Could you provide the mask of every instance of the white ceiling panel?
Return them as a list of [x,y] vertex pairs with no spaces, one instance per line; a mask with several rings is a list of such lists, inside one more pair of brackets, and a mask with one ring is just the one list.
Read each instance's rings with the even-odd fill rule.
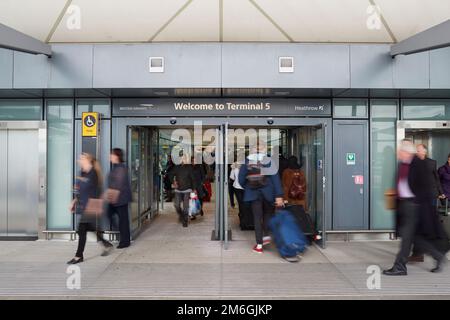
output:
[[53,25],[62,10],[63,10],[66,0],[0,0],[0,23],[4,24],[19,31],[43,41],[45,40]]
[[388,24],[390,26],[398,41],[400,41],[440,23],[450,19],[450,0],[375,0]]
[[219,41],[220,28],[219,25],[219,1],[213,0],[195,0],[184,9],[153,41]]
[[[43,41],[47,38],[61,13],[62,18],[49,42],[118,42],[175,41],[220,41],[220,0],[0,0],[0,22]],[[367,11],[372,1],[378,5],[385,20],[395,39],[402,40],[442,22],[450,18],[450,0],[223,0],[223,41],[287,42],[291,40],[297,42],[342,42],[385,43],[394,41],[388,30],[382,23],[378,28],[367,28],[367,22],[370,16]],[[75,13],[62,12],[67,2],[80,10],[80,28],[69,27]],[[185,4],[189,4],[172,21],[168,22]]]
[[131,42],[135,42],[146,41],[154,35],[161,26],[165,23],[182,7],[186,0],[171,0],[167,1],[154,0],[74,0],[71,4],[80,7],[81,29],[72,29],[68,28],[68,23],[72,17],[68,14],[65,15],[50,42],[118,42],[122,41]]
[[367,21],[370,16],[367,11],[370,4],[368,0],[282,0],[278,1],[268,0],[257,0],[257,3],[296,41],[305,42],[390,42],[391,38],[381,22],[378,29],[369,29],[367,26]]

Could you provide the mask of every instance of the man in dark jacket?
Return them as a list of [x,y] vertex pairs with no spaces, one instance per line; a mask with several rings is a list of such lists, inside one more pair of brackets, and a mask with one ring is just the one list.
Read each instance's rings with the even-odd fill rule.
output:
[[[117,214],[119,218],[119,222],[120,242],[117,248],[119,249],[128,247],[130,244],[130,225],[129,221],[128,204],[132,201],[132,196],[128,173],[128,169],[124,163],[124,155],[122,149],[116,148],[112,150],[110,157],[112,168],[108,177],[108,189],[110,193],[108,197],[109,205],[108,210],[110,218],[115,214]],[[115,193],[111,193],[112,190]]]
[[188,225],[189,207],[190,193],[196,190],[194,173],[193,171],[193,167],[190,163],[190,158],[188,155],[184,155],[180,164],[175,165],[173,169],[168,173],[170,181],[173,183],[174,195],[174,206],[176,210],[179,217],[179,221],[182,223],[183,227],[187,227]]
[[[254,148],[253,153],[249,155],[244,165],[240,168],[238,180],[240,184],[244,189],[244,202],[250,202],[254,218],[256,244],[252,250],[257,253],[263,253],[262,246],[271,242],[268,236],[268,221],[274,210],[274,204],[280,207],[283,206],[283,197],[284,193],[278,173],[278,166],[272,162],[266,154],[265,146],[260,144],[258,148]],[[264,176],[264,181],[261,186],[257,187],[252,186],[250,179],[250,166],[255,164],[261,164],[261,175]],[[275,167],[276,170],[270,170]]]
[[[437,163],[435,160],[428,158],[427,154],[428,152],[427,148],[423,143],[416,146],[417,153],[417,157],[422,161],[423,171],[424,169],[423,176],[421,183],[423,202],[421,208],[421,212],[424,216],[425,227],[429,229],[434,227],[436,235],[439,231],[439,226],[432,227],[430,224],[435,224],[437,208],[436,207],[436,200],[443,195],[442,189],[437,171]],[[422,252],[420,252],[416,246],[414,246],[413,253],[409,260],[411,262],[424,262],[424,256]]]
[[434,246],[427,237],[430,230],[422,229],[422,225],[425,216],[422,211],[421,207],[428,197],[429,192],[423,184],[422,181],[426,180],[426,168],[425,163],[415,156],[415,148],[411,141],[407,140],[403,140],[398,151],[399,167],[397,181],[397,219],[396,230],[401,239],[400,251],[397,255],[394,265],[391,269],[383,271],[383,274],[392,276],[407,275],[407,270],[406,266],[413,243],[422,252],[429,253],[437,262],[436,267],[430,271],[434,272],[440,271],[442,265],[445,261],[445,255],[438,250]]

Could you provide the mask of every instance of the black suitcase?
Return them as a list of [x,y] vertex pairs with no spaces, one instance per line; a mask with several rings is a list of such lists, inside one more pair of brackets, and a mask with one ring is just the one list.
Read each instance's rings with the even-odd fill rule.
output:
[[239,212],[240,226],[241,230],[254,230],[254,218],[250,203],[245,201],[242,205],[243,212]]
[[314,224],[309,214],[306,213],[302,205],[287,205],[286,204],[285,209],[291,212],[295,217],[301,229],[305,235],[312,236],[317,234],[316,230],[315,229]]

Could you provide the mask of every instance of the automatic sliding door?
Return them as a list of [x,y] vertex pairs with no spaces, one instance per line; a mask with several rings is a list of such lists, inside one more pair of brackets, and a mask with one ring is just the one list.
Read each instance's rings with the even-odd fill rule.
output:
[[7,236],[7,188],[8,186],[7,181],[8,173],[7,160],[8,154],[4,150],[7,150],[8,142],[7,136],[8,130],[0,130],[0,149],[4,152],[0,152],[0,236]]

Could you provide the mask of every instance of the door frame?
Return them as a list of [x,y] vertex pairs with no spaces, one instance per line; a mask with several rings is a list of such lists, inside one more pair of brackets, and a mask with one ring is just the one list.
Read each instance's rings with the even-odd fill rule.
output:
[[[335,119],[333,122],[333,131],[334,127],[342,124],[347,125],[365,125],[365,129],[366,139],[364,139],[365,163],[363,173],[364,177],[363,192],[366,198],[364,202],[364,207],[365,213],[364,222],[365,226],[363,228],[353,229],[355,230],[364,232],[365,231],[370,230],[370,164],[370,148],[367,142],[370,136],[369,120],[365,119]],[[337,170],[333,170],[333,174],[339,174],[340,170],[335,166],[337,166],[336,159],[333,159],[333,167]],[[333,219],[333,230],[349,230],[349,228],[343,227],[339,227],[335,226],[335,222]],[[333,138],[339,139],[341,138],[333,134]],[[337,202],[333,202],[333,212],[335,207]],[[334,185],[333,187],[333,193],[334,191]]]
[[440,121],[418,120],[398,120],[397,123],[397,150],[400,143],[405,137],[405,133],[406,129],[418,129],[431,130],[435,129],[444,130],[450,130],[450,121]]
[[332,118],[328,117],[318,117],[314,118],[304,117],[293,117],[289,118],[279,117],[150,117],[113,117],[111,134],[112,146],[127,150],[127,137],[128,127],[133,126],[147,126],[169,128],[175,128],[193,126],[195,121],[202,121],[206,127],[219,127],[224,124],[228,124],[228,127],[246,126],[265,127],[277,127],[281,126],[285,127],[322,126],[324,133],[324,154],[325,152],[323,167],[324,177],[322,191],[323,189],[324,210],[322,242],[322,247],[325,247],[326,239],[326,232],[332,229],[332,186],[333,182],[332,175]]
[[38,171],[39,191],[38,210],[37,215],[38,217],[37,234],[38,239],[44,239],[45,237],[44,231],[47,229],[47,156],[47,121],[0,121],[0,130],[38,130]]

